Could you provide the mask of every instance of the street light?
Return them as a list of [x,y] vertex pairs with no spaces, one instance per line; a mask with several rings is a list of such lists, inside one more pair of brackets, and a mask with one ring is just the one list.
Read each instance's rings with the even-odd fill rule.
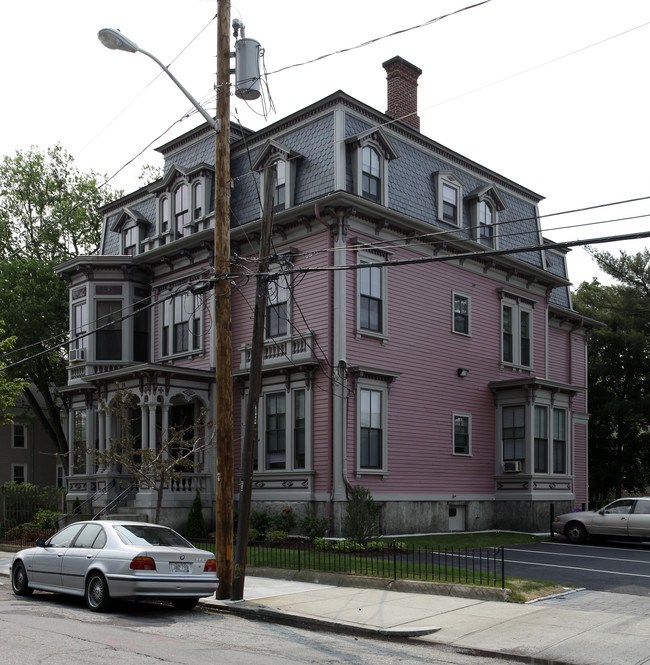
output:
[[234,474],[231,317],[230,302],[230,283],[226,277],[230,270],[230,89],[230,0],[218,0],[217,69],[217,120],[211,117],[159,59],[139,47],[116,29],[99,30],[98,37],[107,48],[133,53],[140,52],[155,61],[172,80],[215,131],[215,185],[213,269],[216,277],[214,289],[215,315],[215,413],[217,456],[216,475],[216,533],[215,552],[219,585],[216,595],[217,599],[228,599],[231,594],[233,571],[233,524]]
[[220,118],[216,122],[205,110],[199,103],[160,60],[152,54],[141,48],[118,30],[110,28],[104,28],[98,32],[98,37],[101,43],[106,47],[113,50],[118,50],[133,53],[140,52],[156,62],[171,79],[210,125],[214,129],[218,132],[220,131]]

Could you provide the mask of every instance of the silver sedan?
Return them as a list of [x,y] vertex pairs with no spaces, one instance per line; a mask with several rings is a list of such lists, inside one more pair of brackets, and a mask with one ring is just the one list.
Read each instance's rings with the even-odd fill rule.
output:
[[62,529],[45,542],[37,541],[36,546],[17,552],[12,560],[11,578],[14,594],[29,595],[35,589],[84,597],[88,608],[95,612],[107,611],[112,599],[131,599],[154,598],[170,600],[177,609],[189,609],[195,606],[200,598],[215,594],[218,584],[214,554],[195,547],[172,529],[159,525],[139,522],[101,521],[79,521]]
[[557,516],[553,523],[553,532],[566,536],[569,542],[576,544],[585,542],[589,537],[602,538],[641,540],[650,540],[650,497],[621,498],[596,511],[589,511],[569,513]]

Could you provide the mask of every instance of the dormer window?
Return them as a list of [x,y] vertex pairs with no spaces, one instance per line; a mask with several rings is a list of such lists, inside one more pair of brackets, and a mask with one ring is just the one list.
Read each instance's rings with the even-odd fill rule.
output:
[[132,226],[132,227],[124,231],[124,250],[123,252],[125,255],[134,256],[138,254],[137,247],[139,239],[139,230],[137,226]]
[[201,181],[197,181],[199,182],[194,183],[192,190],[192,217],[194,221],[200,219],[203,213],[203,185]]
[[495,247],[495,232],[494,221],[496,214],[491,203],[488,201],[481,201],[478,205],[478,239],[480,243],[488,247],[493,248]]
[[439,171],[434,174],[436,185],[436,194],[438,203],[437,208],[437,219],[453,226],[462,227],[462,183],[459,178],[449,171]]
[[165,234],[169,232],[170,212],[170,203],[169,198],[166,196],[160,200],[160,233]]
[[499,212],[505,210],[505,202],[495,187],[491,185],[485,185],[468,194],[466,198],[470,205],[472,233],[475,240],[490,249],[497,249],[498,239],[498,218]]
[[175,190],[174,197],[175,238],[181,238],[184,234],[184,228],[190,222],[188,188],[187,184],[182,184]]
[[261,148],[252,164],[252,168],[260,173],[260,191],[265,191],[266,168],[276,168],[276,182],[274,194],[273,212],[279,213],[293,206],[295,202],[296,178],[297,165],[301,155],[277,142],[270,140]]
[[352,190],[355,194],[375,203],[386,205],[388,197],[388,162],[400,156],[397,152],[386,135],[380,128],[371,132],[368,132],[348,138],[346,142],[350,147],[351,152],[350,157]]
[[276,174],[276,183],[274,197],[274,211],[281,211],[286,209],[286,161],[282,159],[280,159],[275,162]]
[[375,148],[370,146],[365,146],[362,151],[362,196],[367,199],[377,202],[381,202],[381,186],[380,163],[380,158],[379,154]]

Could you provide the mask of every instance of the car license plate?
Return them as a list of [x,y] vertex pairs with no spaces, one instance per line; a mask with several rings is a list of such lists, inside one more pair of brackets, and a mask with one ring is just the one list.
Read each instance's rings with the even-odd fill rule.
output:
[[189,563],[179,563],[171,562],[170,567],[171,573],[190,573]]

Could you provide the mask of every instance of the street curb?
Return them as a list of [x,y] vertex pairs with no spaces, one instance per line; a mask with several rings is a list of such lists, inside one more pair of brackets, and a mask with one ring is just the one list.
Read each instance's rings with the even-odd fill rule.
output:
[[432,626],[426,627],[400,628],[402,627],[386,628],[372,627],[329,620],[323,618],[292,614],[279,610],[256,604],[251,601],[228,601],[200,600],[201,610],[209,612],[237,614],[249,619],[266,620],[302,628],[307,628],[332,631],[347,634],[370,637],[395,638],[404,638],[419,637],[437,632],[441,628]]

